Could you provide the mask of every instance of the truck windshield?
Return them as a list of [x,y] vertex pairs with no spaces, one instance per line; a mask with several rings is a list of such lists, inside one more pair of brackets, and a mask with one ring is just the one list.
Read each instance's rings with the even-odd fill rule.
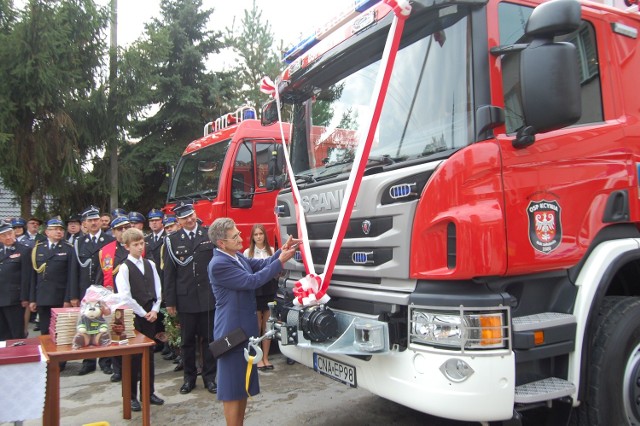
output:
[[[462,17],[443,30],[444,24],[432,21],[403,36],[403,42],[398,54],[380,120],[375,134],[369,161],[377,165],[401,167],[403,162],[427,160],[449,155],[455,150],[472,143],[473,125],[473,93],[471,73],[471,41],[469,19]],[[338,55],[334,62],[325,66],[314,76],[304,76],[309,79],[303,83],[292,81],[292,87],[299,89],[288,99],[297,99],[293,102],[292,163],[296,175],[306,177],[308,182],[332,177],[349,171],[358,142],[363,140],[369,126],[369,106],[380,64],[384,42],[381,37],[379,43],[369,43],[370,54]],[[361,64],[354,64],[354,55],[363,60]]]
[[168,194],[168,202],[184,199],[191,199],[212,198],[217,196],[221,170],[231,139],[219,142],[212,145],[182,156],[179,161]]

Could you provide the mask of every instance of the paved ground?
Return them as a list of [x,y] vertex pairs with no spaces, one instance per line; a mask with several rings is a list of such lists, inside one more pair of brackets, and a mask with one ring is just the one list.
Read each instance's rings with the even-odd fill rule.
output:
[[[261,426],[268,425],[289,426],[308,425],[357,426],[364,425],[449,426],[478,425],[474,423],[449,421],[425,415],[376,396],[364,390],[354,389],[320,375],[299,364],[287,365],[283,356],[278,353],[269,357],[276,369],[266,372],[260,372],[261,393],[249,400],[245,421],[245,426]],[[77,376],[82,362],[67,362],[67,368],[61,373],[61,426],[78,426],[95,422],[107,422],[111,425],[140,425],[141,413],[133,413],[130,421],[122,419],[121,383],[111,383],[108,376],[99,371],[83,376]],[[180,395],[179,389],[183,382],[182,372],[174,372],[175,364],[162,358],[160,353],[155,353],[156,369],[156,394],[165,400],[164,406],[151,406],[151,422],[153,426],[225,425],[222,404],[204,388],[200,377],[195,389],[189,395]],[[42,425],[42,419],[24,421],[24,426]]]

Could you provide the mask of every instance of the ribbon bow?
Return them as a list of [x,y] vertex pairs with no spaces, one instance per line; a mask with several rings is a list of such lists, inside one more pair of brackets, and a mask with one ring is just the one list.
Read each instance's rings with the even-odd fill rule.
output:
[[267,76],[264,76],[261,81],[260,87],[260,91],[263,93],[270,95],[271,97],[275,97],[276,90],[274,82]]
[[295,283],[293,288],[294,300],[294,305],[303,306],[307,306],[326,303],[329,301],[329,296],[323,291],[321,291],[322,283],[322,277],[313,273],[312,272]]

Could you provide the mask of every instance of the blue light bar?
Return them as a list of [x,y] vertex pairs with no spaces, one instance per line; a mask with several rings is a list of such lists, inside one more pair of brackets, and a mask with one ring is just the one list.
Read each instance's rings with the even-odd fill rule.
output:
[[301,55],[338,28],[358,14],[367,10],[382,0],[353,0],[353,6],[339,14],[324,25],[316,30],[314,34],[301,41],[288,51],[283,54],[283,61],[288,64],[292,62]]

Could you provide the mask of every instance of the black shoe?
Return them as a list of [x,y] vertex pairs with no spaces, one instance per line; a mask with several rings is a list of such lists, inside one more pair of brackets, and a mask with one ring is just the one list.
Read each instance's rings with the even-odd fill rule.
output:
[[120,373],[113,373],[110,378],[110,381],[113,382],[119,382],[123,379],[122,378]]
[[104,374],[110,375],[114,373],[112,368],[110,367],[105,367],[101,369]]
[[166,354],[163,354],[162,358],[165,360],[172,360],[176,359],[177,355],[171,352],[170,352]]
[[182,394],[187,394],[191,392],[196,386],[195,383],[193,383],[185,382],[180,389],[179,393],[180,392]]
[[35,331],[40,331],[40,327],[39,322],[35,322],[35,325],[33,329]]
[[131,410],[135,412],[139,412],[141,411],[141,407],[140,403],[137,399],[133,398],[135,399],[131,399]]
[[293,359],[287,358],[286,360],[286,364],[288,365],[292,365],[296,363],[295,362]]
[[184,364],[181,362],[177,364],[173,371],[178,372],[178,371],[182,371],[184,368]]
[[207,383],[206,382],[205,386],[210,393],[215,394],[217,393],[217,385],[215,381]]
[[93,372],[97,369],[96,368],[95,366],[83,365],[78,373],[78,375],[82,376]]
[[178,364],[182,362],[182,360],[181,356],[176,356],[173,361],[174,364]]
[[163,347],[162,352],[163,357],[167,355],[172,353],[171,350],[170,346],[167,344],[166,343]]
[[154,394],[152,394],[149,400],[150,404],[155,405],[163,405],[165,401]]

